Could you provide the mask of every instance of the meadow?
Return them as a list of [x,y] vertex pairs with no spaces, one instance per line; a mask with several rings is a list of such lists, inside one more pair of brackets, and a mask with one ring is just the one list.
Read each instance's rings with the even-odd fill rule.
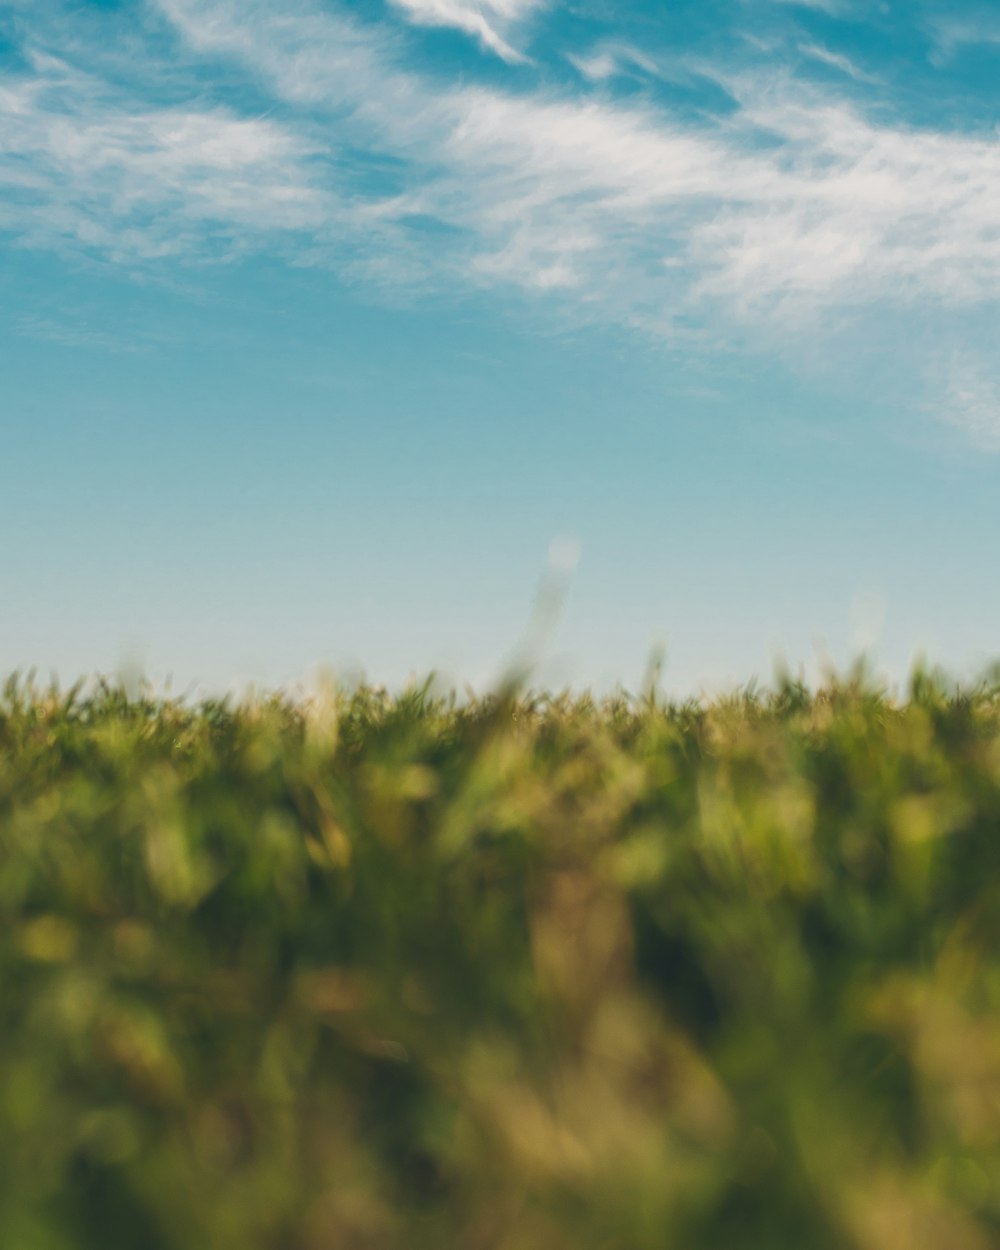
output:
[[281,695],[193,704],[107,683],[66,691],[12,677],[0,698],[0,1245],[18,1250],[852,1250],[985,1250],[1000,1243],[1000,685],[988,679],[964,691],[921,669],[895,698],[860,669],[813,691],[790,679],[711,701],[672,703],[660,697],[542,696],[518,685],[466,702],[418,686],[395,696],[369,686],[300,702]]

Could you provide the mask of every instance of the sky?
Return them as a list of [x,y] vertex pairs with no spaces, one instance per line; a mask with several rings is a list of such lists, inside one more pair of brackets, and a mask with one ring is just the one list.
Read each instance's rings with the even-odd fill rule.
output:
[[864,653],[889,682],[901,683],[920,654],[966,680],[1000,655],[1000,354],[1000,7],[938,0],[660,0],[0,0],[0,672],[35,668],[42,678],[136,671],[178,693],[309,684],[320,670],[399,686],[412,675],[483,688],[524,660],[538,685],[639,689],[652,654],[664,649],[663,687],[680,696],[772,679],[778,661],[811,679]]

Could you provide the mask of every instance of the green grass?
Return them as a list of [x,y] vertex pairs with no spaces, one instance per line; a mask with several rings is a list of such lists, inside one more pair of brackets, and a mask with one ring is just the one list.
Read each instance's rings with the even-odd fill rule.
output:
[[281,698],[190,706],[102,686],[85,696],[9,681],[0,703],[0,1246],[23,1250],[565,1250],[985,1250],[1000,1243],[1000,695],[988,684],[962,694],[919,672],[906,699],[895,703],[859,674],[812,694],[793,683],[704,705],[501,694],[463,707],[419,689],[394,698],[370,688],[300,706]]

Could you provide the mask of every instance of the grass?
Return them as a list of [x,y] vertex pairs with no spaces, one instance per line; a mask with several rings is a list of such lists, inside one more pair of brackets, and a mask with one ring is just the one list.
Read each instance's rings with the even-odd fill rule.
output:
[[299,705],[281,697],[190,706],[102,684],[85,695],[9,680],[0,703],[0,1245],[18,1250],[844,1250],[985,1250],[1000,1243],[1000,694],[987,682],[965,693],[919,671],[905,700],[894,701],[859,673],[813,693],[790,681],[709,704],[503,693],[464,705],[417,688],[394,698],[370,687]]

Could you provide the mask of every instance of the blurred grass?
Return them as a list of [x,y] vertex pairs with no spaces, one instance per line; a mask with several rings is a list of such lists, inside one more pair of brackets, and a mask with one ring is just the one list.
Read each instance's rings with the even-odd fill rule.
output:
[[84,694],[8,680],[0,704],[0,1240],[14,1250],[630,1250],[983,1249],[1000,1244],[1000,692],[990,681],[964,693],[919,670],[906,700],[893,701],[859,671],[814,693],[790,680],[709,704],[503,693],[464,705],[417,687],[395,698],[371,687],[297,704],[281,697],[191,706],[104,684]]

